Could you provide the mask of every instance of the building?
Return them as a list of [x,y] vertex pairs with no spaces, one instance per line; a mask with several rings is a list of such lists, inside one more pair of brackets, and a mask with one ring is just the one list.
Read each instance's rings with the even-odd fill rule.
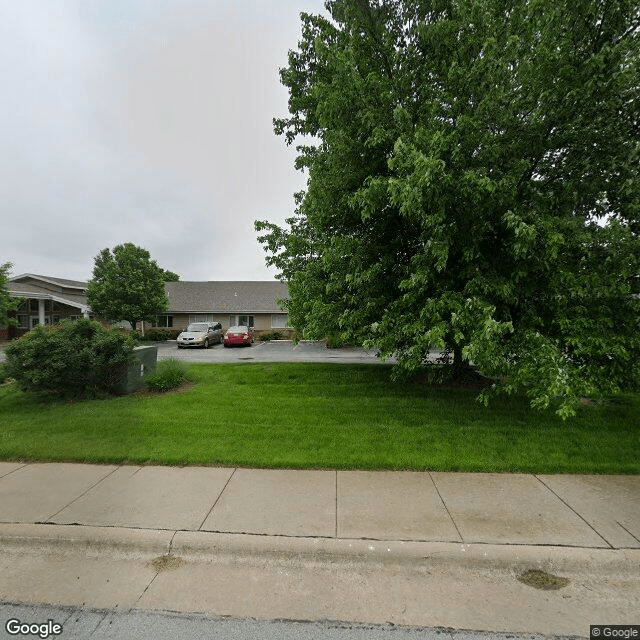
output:
[[22,335],[38,324],[46,325],[58,322],[64,318],[75,319],[83,316],[89,318],[92,314],[86,300],[86,282],[32,274],[23,274],[9,279],[7,287],[12,297],[24,299],[13,315],[19,323],[17,327],[0,327],[0,339],[10,339]]
[[[155,326],[182,330],[191,322],[220,322],[224,329],[234,325],[246,325],[254,327],[257,333],[278,331],[287,337],[292,334],[286,312],[278,302],[288,297],[287,285],[277,281],[212,281],[200,282],[181,281],[165,283],[169,304],[167,311],[158,316]],[[0,327],[0,339],[12,339],[25,333],[38,324],[53,324],[65,318],[94,317],[86,298],[86,282],[32,274],[25,274],[8,279],[8,288],[11,296],[24,299],[14,315],[19,323],[17,327]]]
[[157,326],[182,330],[191,322],[220,322],[224,329],[236,325],[245,325],[254,327],[257,333],[280,331],[285,337],[291,335],[292,331],[288,323],[288,315],[279,302],[288,298],[287,285],[277,281],[211,281],[201,282],[180,281],[165,283],[169,304],[168,311],[158,317]]

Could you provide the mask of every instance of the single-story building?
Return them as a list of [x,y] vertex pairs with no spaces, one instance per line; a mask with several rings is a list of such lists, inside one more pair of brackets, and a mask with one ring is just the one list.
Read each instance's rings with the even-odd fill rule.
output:
[[257,333],[273,332],[278,331],[284,336],[290,336],[293,332],[289,326],[287,314],[278,301],[288,299],[288,289],[286,284],[276,281],[180,281],[165,283],[169,303],[168,310],[158,317],[156,326],[182,330],[191,322],[219,322],[225,330],[234,325],[245,325],[254,327]]
[[23,274],[9,279],[7,287],[11,297],[24,299],[16,311],[10,314],[17,319],[18,327],[6,327],[0,326],[0,339],[10,339],[24,334],[38,324],[51,324],[56,323],[65,318],[74,319],[81,317],[88,317],[92,315],[86,299],[86,282],[32,274]]
[[[248,325],[254,327],[257,333],[278,331],[284,336],[290,336],[294,332],[288,325],[287,313],[277,302],[288,297],[287,285],[277,281],[207,281],[203,282],[180,281],[165,283],[169,304],[168,310],[158,316],[155,326],[182,331],[190,322],[220,322],[225,330],[233,325]],[[87,303],[86,294],[86,282],[32,274],[23,274],[9,279],[8,288],[11,296],[24,299],[19,308],[11,314],[17,319],[18,327],[0,327],[0,340],[18,337],[38,324],[53,324],[65,318],[95,317]]]

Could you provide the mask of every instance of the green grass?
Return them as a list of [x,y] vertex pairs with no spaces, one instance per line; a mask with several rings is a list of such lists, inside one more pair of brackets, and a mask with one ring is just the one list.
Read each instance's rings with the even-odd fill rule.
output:
[[576,418],[563,422],[552,412],[532,411],[523,398],[498,398],[487,409],[475,401],[475,391],[430,388],[420,385],[390,383],[387,365],[275,364],[245,364],[193,365],[190,369],[196,387],[184,393],[78,402],[46,402],[18,391],[14,385],[0,387],[0,460],[78,461],[82,462],[228,465],[254,467],[452,470],[557,473],[640,473],[640,395],[631,395],[580,408]]

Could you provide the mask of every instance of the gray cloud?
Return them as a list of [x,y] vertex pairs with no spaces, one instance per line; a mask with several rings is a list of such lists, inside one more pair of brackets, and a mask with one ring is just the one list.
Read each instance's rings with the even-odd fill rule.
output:
[[286,112],[286,90],[278,84],[277,68],[286,64],[286,50],[295,46],[299,30],[299,10],[321,11],[321,2],[280,3],[200,2],[183,0],[108,2],[77,0],[34,0],[0,8],[1,109],[0,128],[0,197],[4,231],[0,239],[0,261],[13,260],[15,273],[34,272],[73,278],[89,277],[94,257],[101,248],[129,241],[145,246],[159,263],[188,279],[260,279],[274,276],[264,265],[264,255],[254,236],[253,220],[265,218],[281,221],[293,211],[292,193],[304,186],[304,176],[293,170],[293,151],[272,133],[271,119]]

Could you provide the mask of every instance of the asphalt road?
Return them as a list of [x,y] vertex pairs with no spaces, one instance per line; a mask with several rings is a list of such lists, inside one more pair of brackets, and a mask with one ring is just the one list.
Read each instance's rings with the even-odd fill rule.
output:
[[[280,620],[270,621],[226,617],[212,618],[196,614],[188,615],[165,612],[102,610],[45,605],[0,604],[0,638],[40,637],[59,638],[66,640],[176,640],[176,638],[230,640],[541,640],[550,636],[526,634],[491,633],[437,628],[414,628],[391,625],[363,625],[332,621],[314,622]],[[26,636],[9,633],[7,626],[10,620],[19,620],[9,625],[9,631],[23,624],[51,625],[43,633]],[[58,635],[46,634],[56,623],[62,627]]]

